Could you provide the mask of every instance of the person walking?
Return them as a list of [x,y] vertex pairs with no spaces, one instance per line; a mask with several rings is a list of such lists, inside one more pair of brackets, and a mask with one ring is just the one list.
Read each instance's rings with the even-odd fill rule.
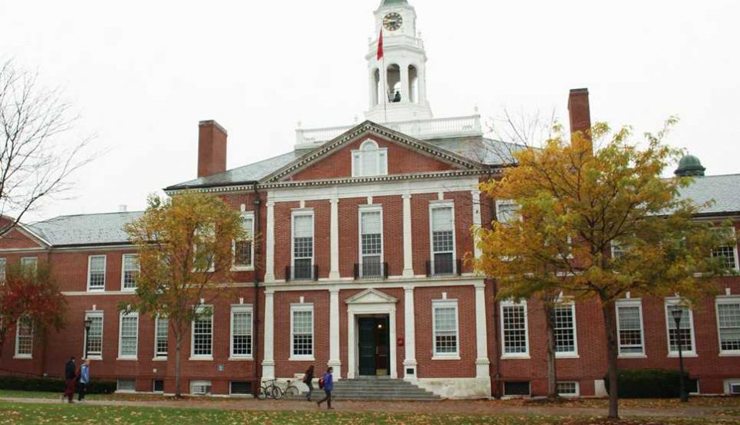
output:
[[307,385],[308,389],[308,392],[306,396],[307,401],[311,401],[311,397],[313,389],[312,381],[314,377],[314,367],[312,364],[307,370],[304,375],[303,382]]
[[75,390],[76,378],[76,371],[75,358],[76,357],[72,356],[65,365],[65,390],[62,396],[62,402],[66,397],[69,403],[73,403],[73,399]]
[[78,402],[83,402],[86,394],[87,387],[90,381],[90,363],[89,359],[85,359],[80,368],[79,374],[78,389]]
[[324,374],[322,378],[323,382],[323,388],[325,393],[325,397],[321,400],[316,403],[320,407],[322,402],[327,401],[327,409],[333,409],[331,406],[331,398],[332,394],[331,393],[333,389],[333,374],[332,376],[333,368],[329,366],[327,370]]

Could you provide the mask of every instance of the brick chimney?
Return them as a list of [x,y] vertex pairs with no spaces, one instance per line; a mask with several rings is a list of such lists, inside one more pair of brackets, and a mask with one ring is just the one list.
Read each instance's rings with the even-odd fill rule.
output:
[[[571,144],[581,143],[585,143],[593,149],[591,145],[592,141],[590,132],[591,126],[589,95],[588,88],[581,88],[579,89],[571,89],[569,94],[568,105],[571,135]],[[575,136],[577,132],[579,135]]]
[[199,121],[198,163],[197,177],[202,177],[211,175],[226,171],[227,131],[214,120]]

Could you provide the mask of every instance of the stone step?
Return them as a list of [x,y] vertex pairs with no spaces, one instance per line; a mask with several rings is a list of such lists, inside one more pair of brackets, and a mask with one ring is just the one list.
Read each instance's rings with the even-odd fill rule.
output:
[[360,379],[342,380],[335,382],[334,386],[333,397],[339,400],[405,400],[428,401],[440,400],[440,397],[409,382],[399,379],[395,379],[381,378],[377,379],[371,378],[358,378]]

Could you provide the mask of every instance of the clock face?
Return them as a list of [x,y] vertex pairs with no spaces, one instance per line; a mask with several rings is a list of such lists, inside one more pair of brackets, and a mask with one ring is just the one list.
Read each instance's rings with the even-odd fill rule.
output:
[[395,31],[399,29],[403,23],[403,18],[399,13],[393,12],[386,15],[383,20],[383,24],[385,28],[389,31]]

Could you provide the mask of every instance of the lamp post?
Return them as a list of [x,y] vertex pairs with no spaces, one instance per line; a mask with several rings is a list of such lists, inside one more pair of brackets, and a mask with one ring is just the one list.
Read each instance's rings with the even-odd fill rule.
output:
[[680,382],[680,402],[688,402],[688,395],[685,389],[684,374],[684,370],[682,350],[682,336],[680,328],[680,324],[683,310],[680,306],[676,306],[671,312],[673,318],[675,322],[675,325],[677,341],[679,358]]
[[92,319],[88,318],[87,317],[84,321],[84,327],[85,331],[84,340],[84,359],[87,359],[88,355],[88,339],[89,333],[92,323]]

